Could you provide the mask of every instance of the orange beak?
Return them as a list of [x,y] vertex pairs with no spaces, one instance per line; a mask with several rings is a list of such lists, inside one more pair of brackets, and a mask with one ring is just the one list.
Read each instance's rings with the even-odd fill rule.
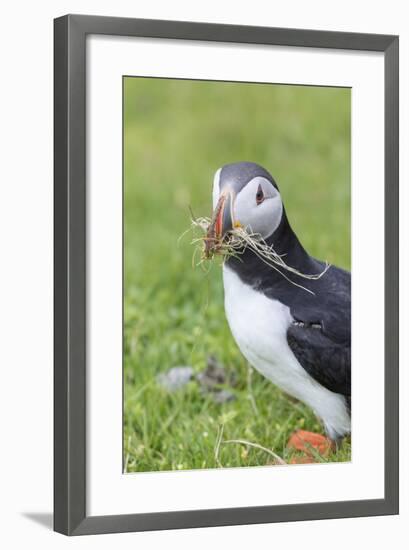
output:
[[212,220],[207,232],[205,240],[205,255],[207,258],[211,257],[213,253],[216,253],[226,235],[233,227],[233,217],[232,213],[233,207],[233,193],[230,189],[223,192],[220,196],[218,202],[214,211]]

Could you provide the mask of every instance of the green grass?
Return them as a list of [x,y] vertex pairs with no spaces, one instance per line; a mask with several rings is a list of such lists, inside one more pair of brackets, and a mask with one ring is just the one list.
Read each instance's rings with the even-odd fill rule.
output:
[[[193,248],[188,234],[178,242],[178,238],[189,226],[189,205],[196,215],[210,215],[212,177],[217,168],[225,163],[242,160],[258,162],[270,170],[279,185],[290,221],[310,254],[346,268],[350,268],[350,90],[340,89],[127,78],[124,84],[124,186],[125,237],[124,372],[124,458],[127,472],[261,465],[270,464],[273,458],[264,451],[236,444],[221,444],[219,458],[215,460],[215,450],[219,429],[223,425],[223,439],[245,439],[271,449],[286,460],[291,458],[285,444],[292,431],[298,428],[324,432],[311,411],[301,403],[295,403],[255,371],[249,376],[249,367],[232,338],[224,314],[220,266],[214,265],[208,274],[192,265]],[[237,373],[236,400],[218,406],[192,382],[176,393],[168,393],[156,383],[156,375],[178,365],[190,365],[199,373],[211,353],[227,368]],[[342,448],[327,459],[335,461],[350,460],[351,445],[346,441]]]

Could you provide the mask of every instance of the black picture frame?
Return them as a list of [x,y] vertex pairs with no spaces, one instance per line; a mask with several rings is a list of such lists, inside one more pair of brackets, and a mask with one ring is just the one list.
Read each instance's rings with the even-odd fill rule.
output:
[[[398,36],[185,22],[118,18],[80,15],[67,15],[54,20],[54,298],[54,530],[67,535],[73,535],[260,523],[398,514],[399,497],[398,306],[398,252],[399,68],[399,45]],[[385,370],[385,498],[373,500],[198,510],[89,517],[86,513],[86,135],[86,38],[89,34],[290,46],[384,52],[385,65]]]

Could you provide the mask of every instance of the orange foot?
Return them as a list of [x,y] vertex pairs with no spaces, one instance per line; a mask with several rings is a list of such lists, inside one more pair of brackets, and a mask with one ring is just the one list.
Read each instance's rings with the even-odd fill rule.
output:
[[333,448],[332,441],[323,435],[303,430],[298,430],[291,435],[288,441],[287,446],[288,449],[295,450],[303,453],[305,455],[291,458],[291,463],[296,464],[303,464],[316,462],[314,455],[314,450],[324,457],[326,457]]

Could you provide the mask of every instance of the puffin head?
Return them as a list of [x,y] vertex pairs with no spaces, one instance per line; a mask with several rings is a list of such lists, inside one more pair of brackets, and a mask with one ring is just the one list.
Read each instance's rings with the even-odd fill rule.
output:
[[206,248],[208,254],[235,228],[240,227],[249,233],[258,234],[265,240],[273,234],[280,224],[283,213],[283,206],[280,194],[276,183],[268,171],[258,164],[250,162],[238,162],[236,163],[228,164],[218,169],[214,177],[213,186],[213,217],[207,233]]

